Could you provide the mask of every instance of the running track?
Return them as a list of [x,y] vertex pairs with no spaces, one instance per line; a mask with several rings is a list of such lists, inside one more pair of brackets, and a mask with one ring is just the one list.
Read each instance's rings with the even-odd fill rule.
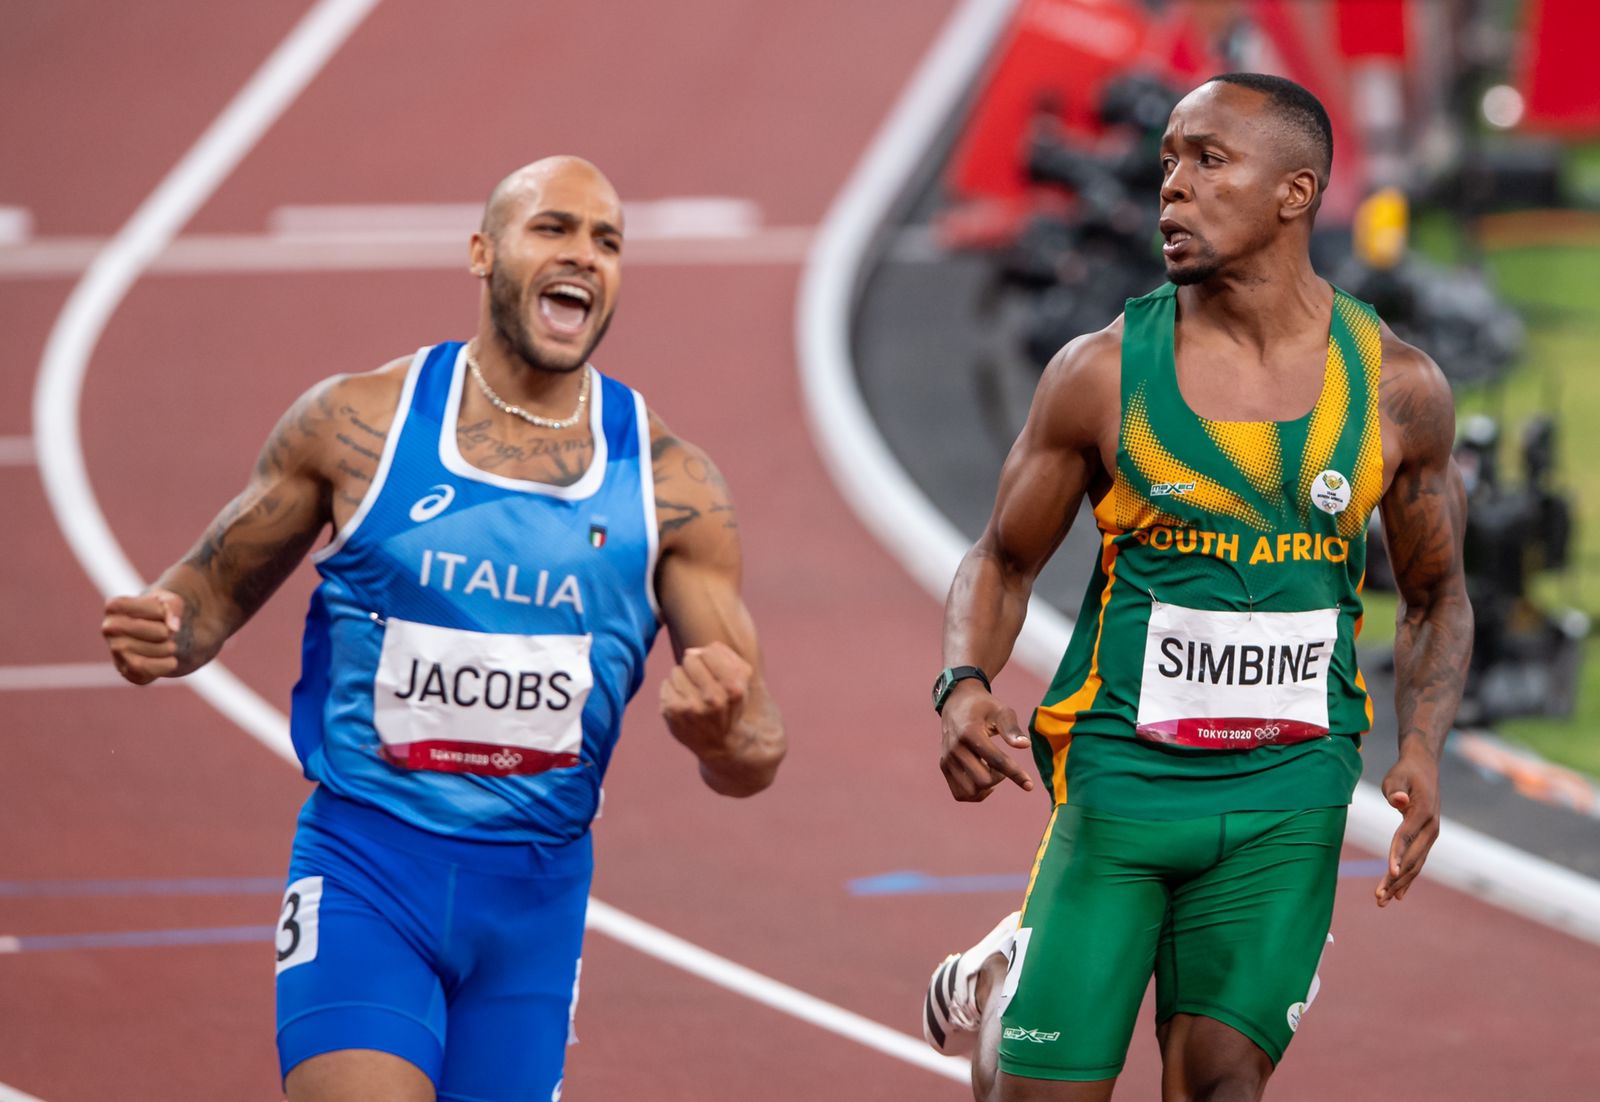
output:
[[[726,470],[743,514],[748,588],[794,748],[776,789],[749,804],[714,798],[651,714],[660,652],[608,784],[595,895],[625,912],[833,1004],[913,1035],[926,971],[1016,903],[1012,892],[853,897],[848,881],[903,868],[953,876],[1023,871],[1043,822],[1043,804],[1009,791],[974,809],[949,802],[936,767],[925,689],[937,662],[938,608],[866,534],[831,485],[802,418],[792,333],[799,260],[781,241],[766,260],[708,264],[666,247],[627,268],[623,308],[597,363],[642,388],[675,429],[706,446]],[[186,233],[258,235],[281,205],[472,202],[505,169],[554,150],[594,158],[629,197],[736,196],[756,202],[768,227],[815,226],[946,17],[944,0],[475,6],[465,20],[418,0],[383,0],[187,226]],[[0,988],[0,1085],[50,1101],[275,1099],[270,959],[261,931],[276,918],[276,889],[304,782],[189,690],[74,686],[0,690],[0,951]],[[138,282],[111,319],[91,358],[81,409],[87,473],[117,541],[145,577],[179,554],[247,473],[258,442],[293,395],[326,372],[361,369],[470,328],[477,286],[460,271],[412,266],[392,270],[156,273]],[[1323,996],[1277,1080],[1276,1098],[1461,1100],[1594,1098],[1600,1065],[1600,950],[1426,882],[1400,908],[1377,912],[1361,877],[1344,882]],[[301,3],[111,5],[68,0],[0,12],[1,204],[29,209],[39,239],[114,234],[304,13]],[[828,1033],[591,933],[569,1099],[962,1099],[965,1089],[924,1069]],[[0,666],[37,685],[43,665],[100,663],[99,599],[51,518],[34,464],[10,462],[0,468],[7,531]],[[0,437],[24,437],[43,344],[78,276],[0,277],[0,323],[11,339],[0,387]],[[303,571],[223,656],[231,669],[280,709],[297,670],[296,629],[313,576]],[[36,938],[191,930],[180,945],[80,947]],[[1142,1022],[1122,1096],[1154,1096],[1153,1045]],[[124,882],[240,878],[201,895]],[[1040,686],[1012,673],[1000,685],[1021,706]]]

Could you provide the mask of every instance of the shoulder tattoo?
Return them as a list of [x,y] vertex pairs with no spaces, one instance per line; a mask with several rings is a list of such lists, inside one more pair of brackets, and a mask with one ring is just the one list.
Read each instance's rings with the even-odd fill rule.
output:
[[671,435],[661,435],[652,440],[652,463],[655,486],[655,499],[660,535],[665,536],[700,521],[727,530],[737,530],[737,523],[729,491],[725,480],[715,464],[699,449]]

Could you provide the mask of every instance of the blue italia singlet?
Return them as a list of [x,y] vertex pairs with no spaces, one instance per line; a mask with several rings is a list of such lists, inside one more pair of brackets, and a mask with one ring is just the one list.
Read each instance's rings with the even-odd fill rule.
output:
[[565,487],[508,478],[471,466],[459,453],[456,431],[464,377],[463,344],[454,342],[421,349],[413,359],[373,483],[357,510],[328,546],[312,556],[322,577],[307,613],[301,675],[293,693],[292,736],[306,775],[332,793],[380,809],[422,829],[463,839],[560,843],[583,835],[598,809],[601,782],[619,734],[624,706],[638,688],[659,623],[652,584],[658,545],[646,406],[635,391],[593,370],[589,416],[596,451],[580,480]]

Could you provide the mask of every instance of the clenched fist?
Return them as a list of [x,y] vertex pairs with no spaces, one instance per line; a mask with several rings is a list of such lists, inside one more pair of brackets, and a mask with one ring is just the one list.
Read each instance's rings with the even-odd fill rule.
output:
[[673,736],[700,757],[715,756],[727,749],[730,735],[742,712],[754,675],[753,667],[726,643],[715,641],[706,646],[686,648],[680,663],[662,683],[660,698],[661,713]]
[[179,666],[178,637],[182,624],[184,601],[179,595],[168,590],[153,589],[141,595],[113,597],[106,602],[102,631],[118,673],[135,685],[145,685],[158,678],[175,674]]

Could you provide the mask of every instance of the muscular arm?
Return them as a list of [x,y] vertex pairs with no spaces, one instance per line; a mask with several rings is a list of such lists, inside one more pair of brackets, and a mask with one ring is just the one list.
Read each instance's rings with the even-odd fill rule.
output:
[[652,450],[661,552],[655,579],[657,596],[678,664],[662,685],[661,713],[673,735],[696,755],[705,784],[722,795],[749,796],[769,786],[787,749],[780,715],[765,685],[760,649],[753,621],[740,595],[742,555],[732,503],[721,474],[702,450],[673,436],[663,423],[652,419]]
[[1466,505],[1463,483],[1452,457],[1454,414],[1449,388],[1438,368],[1423,354],[1396,341],[1385,352],[1387,381],[1382,399],[1387,430],[1397,434],[1402,454],[1381,505],[1385,533],[1401,601],[1394,649],[1399,747],[1397,764],[1384,781],[1385,795],[1404,815],[1390,852],[1390,866],[1377,891],[1379,905],[1403,896],[1419,871],[1438,832],[1438,761],[1461,697],[1470,656],[1474,620],[1466,592],[1462,553]]
[[182,676],[209,662],[294,570],[326,525],[350,517],[375,474],[399,380],[394,364],[377,373],[330,379],[312,388],[285,413],[264,444],[246,489],[220,512],[196,545],[140,596],[115,597],[108,601],[102,628],[117,667],[129,680],[142,684],[157,678]]
[[[945,666],[974,665],[992,677],[1006,664],[1024,622],[1034,581],[1065,536],[1091,483],[1105,471],[1100,439],[1109,426],[1115,432],[1117,409],[1114,391],[1107,405],[1108,380],[1116,380],[1121,333],[1117,326],[1073,341],[1046,367],[1027,420],[1004,465],[992,515],[982,536],[961,562],[946,601],[943,652]],[[941,711],[944,739],[941,766],[955,798],[980,801],[1006,776],[1025,788],[1033,787],[1025,772],[991,741],[998,734],[1018,748],[1028,745],[1012,709],[1001,707],[976,679],[959,682]]]
[[325,424],[331,417],[326,383],[303,395],[282,417],[263,447],[247,487],[222,510],[188,554],[162,574],[153,588],[177,593],[185,606],[177,641],[178,666],[171,676],[180,676],[208,663],[293,571],[329,520],[329,484],[315,467],[316,452]]

